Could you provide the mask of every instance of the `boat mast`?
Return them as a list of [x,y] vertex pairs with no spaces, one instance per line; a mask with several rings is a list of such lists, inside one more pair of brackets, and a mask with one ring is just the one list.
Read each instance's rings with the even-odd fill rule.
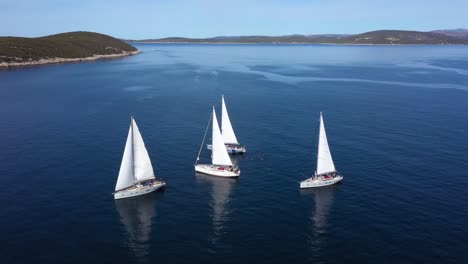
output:
[[133,126],[134,122],[134,118],[135,117],[131,116],[131,136],[132,156],[132,169],[134,182],[137,181],[135,173],[135,164],[134,159],[135,155],[134,146],[134,130]]
[[318,128],[317,145],[317,150],[316,154],[317,158],[316,169],[314,173],[314,177],[317,177],[317,173],[319,164],[319,157],[320,141],[320,133],[322,118],[322,113],[320,110],[320,114]]
[[213,114],[214,113],[211,113],[208,124],[207,125],[203,139],[198,153],[196,161],[194,165],[196,165],[199,160],[200,155],[203,147],[204,143],[207,133]]

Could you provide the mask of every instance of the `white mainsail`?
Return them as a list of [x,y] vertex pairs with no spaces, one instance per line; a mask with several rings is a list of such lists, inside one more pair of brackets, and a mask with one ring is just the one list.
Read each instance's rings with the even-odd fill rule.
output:
[[332,172],[336,172],[335,167],[332,158],[328,143],[326,134],[323,120],[322,113],[320,113],[320,126],[318,146],[317,163],[317,167],[316,174],[319,175],[325,173]]
[[135,170],[134,171],[136,180],[139,181],[147,180],[155,178],[153,169],[150,158],[149,156],[138,127],[134,119],[132,118],[134,134],[133,142],[134,156],[134,166]]
[[115,191],[124,189],[133,185],[135,181],[140,181],[150,179],[154,179],[154,174],[150,159],[137,125],[133,117],[132,117],[128,135],[126,144],[117,181]]
[[222,165],[231,166],[233,165],[231,160],[226,149],[219,127],[214,107],[213,106],[213,110],[212,133],[212,164],[217,165]]
[[222,114],[221,125],[222,135],[224,142],[225,143],[234,144],[238,144],[238,142],[235,134],[233,130],[232,126],[227,110],[223,94],[222,97]]

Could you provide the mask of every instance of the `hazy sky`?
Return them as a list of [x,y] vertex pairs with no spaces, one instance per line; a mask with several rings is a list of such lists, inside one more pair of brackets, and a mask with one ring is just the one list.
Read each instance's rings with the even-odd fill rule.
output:
[[468,28],[468,0],[309,0],[133,0],[77,0],[73,1],[59,0],[0,0],[0,35],[21,36],[40,36],[69,31],[85,30],[98,32],[122,38],[142,39],[173,36],[200,37],[235,35],[274,35],[297,34],[347,33],[358,33],[381,29],[398,29],[428,31],[435,29],[458,28]]

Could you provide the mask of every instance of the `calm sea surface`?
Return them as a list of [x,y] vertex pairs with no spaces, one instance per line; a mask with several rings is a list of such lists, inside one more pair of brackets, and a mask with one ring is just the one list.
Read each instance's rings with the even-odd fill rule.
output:
[[[0,258],[1,263],[365,263],[468,263],[468,46],[395,46],[255,45],[150,45],[136,46],[144,52],[140,55],[116,60],[45,66],[0,71]],[[249,148],[246,156],[235,158],[243,171],[238,181],[194,174],[193,166],[213,104],[219,111],[222,92],[225,97],[237,138]],[[167,182],[166,190],[138,198],[116,201],[112,197],[131,117],[135,115],[157,174]],[[342,184],[317,190],[299,190],[299,182],[315,171],[318,119],[322,110],[336,167],[345,176]],[[201,159],[208,161],[211,154],[204,148]]]

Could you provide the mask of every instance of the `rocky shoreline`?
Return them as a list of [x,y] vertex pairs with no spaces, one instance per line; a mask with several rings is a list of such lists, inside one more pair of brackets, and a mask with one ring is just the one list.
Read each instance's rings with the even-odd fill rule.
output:
[[101,59],[106,59],[123,57],[136,55],[142,52],[138,50],[129,52],[125,51],[121,53],[116,54],[100,55],[96,55],[88,57],[78,58],[52,58],[36,60],[23,62],[0,62],[0,69],[4,68],[15,67],[30,66],[48,64],[64,63],[73,62],[89,61],[93,61]]

